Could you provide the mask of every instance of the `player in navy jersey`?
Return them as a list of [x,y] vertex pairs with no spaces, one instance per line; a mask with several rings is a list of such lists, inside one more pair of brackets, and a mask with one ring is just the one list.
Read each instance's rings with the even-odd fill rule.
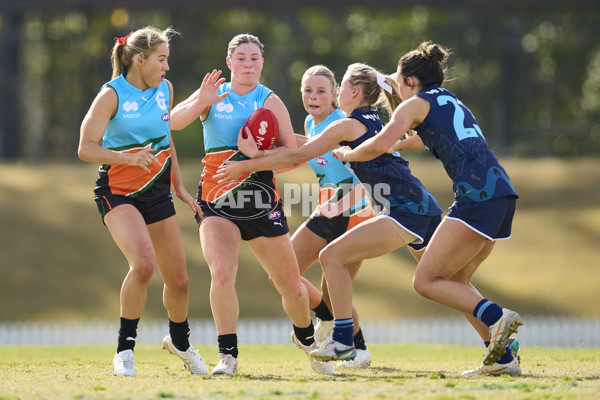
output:
[[[470,282],[472,275],[492,251],[495,241],[510,238],[511,225],[518,196],[508,176],[487,144],[481,129],[469,109],[452,93],[441,87],[445,78],[445,63],[451,51],[440,45],[424,42],[416,49],[404,55],[398,63],[397,81],[404,101],[394,112],[390,121],[378,134],[355,149],[345,148],[335,151],[334,155],[342,160],[365,161],[378,157],[389,150],[427,149],[440,160],[453,183],[455,200],[433,237],[430,244],[418,264],[414,279],[414,288],[423,296],[463,312],[474,326],[487,345],[482,367],[462,373],[464,376],[509,374],[516,376],[521,374],[518,357],[513,357],[507,343],[511,334],[516,332],[522,322],[519,315],[484,298]],[[418,134],[397,142],[408,130],[413,130]]]
[[199,207],[183,185],[170,131],[169,114],[173,96],[172,84],[164,78],[168,70],[169,38],[175,31],[170,28],[163,31],[147,26],[117,40],[112,51],[113,79],[103,86],[82,122],[78,155],[84,161],[102,164],[94,191],[96,203],[104,223],[129,263],[129,271],[122,285],[120,299],[120,326],[117,350],[113,360],[114,375],[135,375],[134,350],[138,322],[146,301],[147,288],[156,265],[164,282],[163,300],[169,319],[170,334],[163,339],[163,348],[182,359],[185,367],[193,374],[208,374],[207,367],[198,353],[189,342],[189,327],[187,319],[189,299],[188,279],[184,249],[170,191],[172,187],[176,195],[195,212]]
[[[246,158],[237,148],[238,133],[252,112],[259,108],[268,108],[276,115],[279,125],[277,146],[264,152],[276,153],[296,146],[289,114],[282,100],[259,81],[264,61],[263,45],[255,35],[239,34],[229,42],[226,61],[231,73],[231,82],[221,82],[215,90],[198,90],[174,108],[171,119],[174,130],[182,129],[198,118],[202,121],[205,148],[204,167],[198,189],[197,201],[201,207],[199,233],[203,253],[211,273],[210,303],[218,335],[219,361],[212,374],[232,374],[238,370],[238,354],[237,327],[239,315],[239,304],[235,285],[238,268],[238,258],[242,240],[246,242],[282,297],[283,308],[293,323],[292,341],[307,354],[317,346],[314,336],[314,327],[311,321],[307,290],[301,279],[281,201],[273,175],[273,171],[263,170],[253,174],[246,174],[236,186],[220,185],[215,177],[218,168],[225,160]],[[316,373],[333,374],[333,365],[308,358]],[[222,97],[213,105],[207,105],[204,99]]]

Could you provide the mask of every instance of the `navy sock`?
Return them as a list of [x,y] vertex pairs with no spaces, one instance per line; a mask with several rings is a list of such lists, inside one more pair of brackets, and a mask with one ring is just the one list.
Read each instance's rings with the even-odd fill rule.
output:
[[496,362],[500,364],[505,364],[510,363],[513,359],[514,358],[510,349],[509,345],[507,343],[506,347],[506,351],[504,355]]
[[353,321],[352,317],[347,319],[334,319],[334,328],[332,336],[332,339],[347,346],[354,346],[353,331]]
[[365,350],[367,349],[361,328],[360,327],[358,331],[354,336],[354,342],[355,348],[361,350]]
[[312,345],[314,342],[314,326],[311,320],[310,326],[304,328],[300,328],[294,325],[293,326],[294,333],[296,337],[303,345],[308,346]]
[[128,319],[121,317],[120,320],[120,326],[118,338],[118,342],[117,353],[126,350],[133,350],[135,345],[135,339],[137,335],[137,328],[139,319]]
[[227,354],[231,354],[234,358],[238,358],[237,334],[228,334],[226,335],[218,335],[218,339],[219,353]]
[[334,318],[324,300],[321,300],[320,304],[312,310],[315,312],[315,316],[320,319],[324,321],[330,321],[334,319]]
[[187,319],[184,322],[178,323],[169,320],[169,329],[171,338],[174,346],[179,350],[184,352],[190,347],[189,338],[190,332],[189,325]]
[[496,304],[486,299],[482,299],[476,306],[473,312],[473,315],[484,323],[488,327],[492,325],[498,321],[502,316],[502,308]]

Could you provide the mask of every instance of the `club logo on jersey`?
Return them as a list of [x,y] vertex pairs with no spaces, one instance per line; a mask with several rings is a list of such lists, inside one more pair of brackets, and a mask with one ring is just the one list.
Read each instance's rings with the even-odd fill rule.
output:
[[132,102],[126,101],[128,102],[123,103],[123,109],[125,112],[129,112],[134,111],[132,112],[138,111],[139,107],[136,101]]
[[156,101],[158,106],[161,110],[165,110],[167,109],[167,105],[165,95],[162,91],[158,91],[158,92],[155,98]]
[[317,164],[321,165],[322,166],[327,165],[328,163],[327,159],[326,159],[322,157],[318,157],[316,160]]
[[271,220],[275,220],[280,218],[281,216],[281,212],[277,210],[276,210],[269,213],[268,218]]
[[162,115],[161,119],[166,122],[169,121],[169,113],[166,113]]

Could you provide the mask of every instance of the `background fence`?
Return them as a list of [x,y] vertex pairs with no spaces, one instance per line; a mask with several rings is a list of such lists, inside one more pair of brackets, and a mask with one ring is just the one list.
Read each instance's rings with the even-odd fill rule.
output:
[[[361,321],[367,343],[400,343],[455,344],[481,346],[481,341],[477,334],[463,318],[420,318],[379,321]],[[82,323],[0,323],[0,345],[109,345],[116,344],[118,323],[91,321]],[[520,327],[518,335],[519,340],[524,346],[555,347],[600,347],[600,320],[563,317],[526,317],[524,326]],[[238,325],[238,335],[240,344],[260,344],[264,343],[281,344],[290,343],[291,323],[286,319],[250,319],[240,321]],[[164,321],[146,321],[140,320],[137,344],[160,344],[164,335],[168,333],[168,323]],[[217,334],[212,320],[190,320],[191,339],[194,344],[216,344]]]

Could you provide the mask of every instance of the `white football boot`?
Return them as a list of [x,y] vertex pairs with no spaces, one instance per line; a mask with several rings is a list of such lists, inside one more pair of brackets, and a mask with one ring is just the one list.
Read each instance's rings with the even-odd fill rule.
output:
[[217,365],[212,369],[212,374],[222,374],[231,375],[237,372],[238,364],[237,359],[230,354],[218,353],[219,361]]
[[330,375],[334,374],[334,368],[332,362],[322,362],[311,357],[311,352],[318,349],[318,345],[315,340],[310,346],[306,346],[301,343],[295,336],[294,332],[291,332],[291,341],[295,344],[306,353],[309,359],[312,369],[316,372],[320,374]]
[[136,374],[135,368],[133,351],[128,349],[115,354],[113,361],[114,375],[131,376],[135,376]]
[[486,365],[491,365],[495,363],[504,355],[506,344],[511,334],[516,333],[520,325],[523,325],[519,314],[513,311],[503,308],[502,311],[502,317],[494,324],[490,328],[490,343],[484,357],[483,364]]
[[191,345],[185,352],[179,350],[175,347],[173,343],[170,335],[166,335],[162,342],[162,347],[170,353],[180,358],[183,362],[185,367],[191,374],[204,375],[208,375],[208,369],[205,363],[197,350]]

